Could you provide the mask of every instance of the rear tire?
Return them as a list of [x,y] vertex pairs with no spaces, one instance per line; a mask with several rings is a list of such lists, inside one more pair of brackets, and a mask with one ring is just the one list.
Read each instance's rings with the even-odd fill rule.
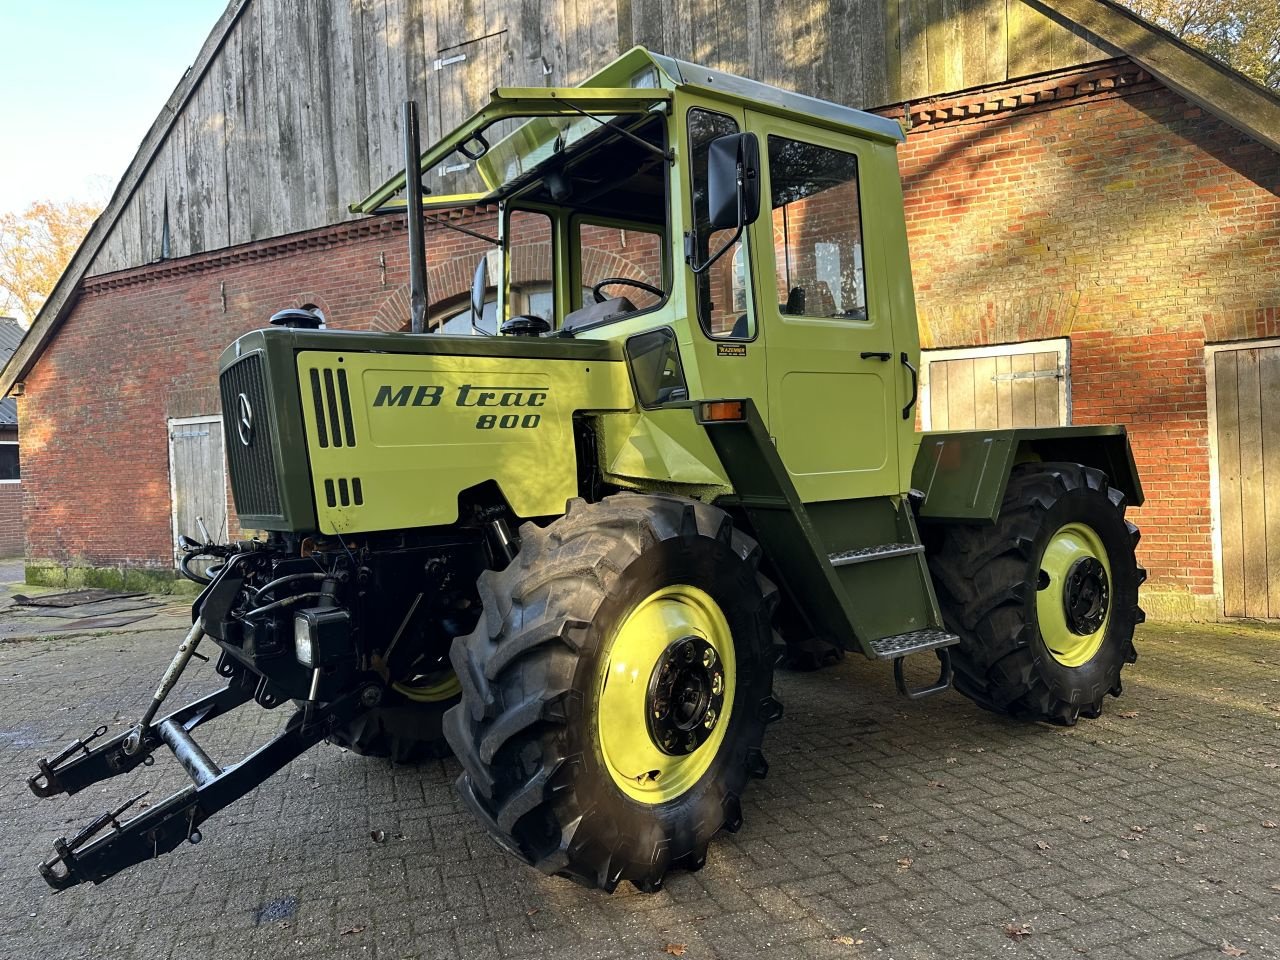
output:
[[[750,777],[763,777],[768,767],[760,750],[766,724],[782,714],[771,694],[773,662],[771,617],[778,590],[757,572],[760,549],[718,508],[672,496],[621,494],[595,504],[572,500],[567,513],[544,529],[527,522],[521,529],[521,551],[505,570],[481,575],[482,618],[473,634],[455,640],[451,657],[463,687],[462,702],[446,715],[445,732],[465,771],[457,784],[463,798],[504,848],[540,870],[611,892],[624,878],[644,890],[657,890],[669,869],[702,867],[710,839],[723,828],[735,832],[741,823],[740,797]],[[676,672],[691,684],[669,695],[667,664],[692,640],[699,646]],[[679,732],[672,727],[680,703],[691,704]],[[713,665],[723,673],[699,673],[697,664]]]
[[1134,557],[1140,531],[1124,519],[1125,498],[1099,470],[1072,463],[1027,463],[1013,468],[997,522],[992,526],[950,525],[929,562],[946,625],[962,638],[952,652],[956,689],[988,710],[1071,726],[1079,716],[1098,717],[1106,695],[1120,696],[1122,667],[1137,660],[1132,633],[1145,618],[1138,604],[1138,588],[1147,576]]

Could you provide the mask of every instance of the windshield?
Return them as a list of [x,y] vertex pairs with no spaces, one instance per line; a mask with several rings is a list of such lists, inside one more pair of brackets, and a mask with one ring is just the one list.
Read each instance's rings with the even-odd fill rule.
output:
[[[639,314],[665,301],[670,285],[665,115],[629,115],[604,124],[585,118],[595,129],[562,130],[564,140],[552,151],[518,151],[511,145],[494,144],[453,177],[477,176],[498,169],[521,171],[502,186],[504,215],[491,207],[473,207],[470,214],[428,214],[430,220],[465,229],[431,246],[429,329],[462,334],[471,332],[470,293],[478,264],[485,260],[485,309],[478,325],[483,333],[493,333],[514,316],[531,315],[547,320],[553,329],[588,327]],[[549,128],[539,125],[517,135],[532,144]],[[484,237],[504,237],[501,253]],[[478,143],[461,143],[458,149],[479,151]]]
[[427,203],[434,197],[471,196],[496,199],[510,196],[531,180],[598,148],[602,143],[620,138],[634,149],[645,149],[619,133],[619,129],[632,132],[638,128],[657,127],[655,147],[660,148],[663,123],[653,124],[655,118],[641,114],[603,114],[563,116],[514,116],[490,122],[455,144],[453,149],[423,175]]

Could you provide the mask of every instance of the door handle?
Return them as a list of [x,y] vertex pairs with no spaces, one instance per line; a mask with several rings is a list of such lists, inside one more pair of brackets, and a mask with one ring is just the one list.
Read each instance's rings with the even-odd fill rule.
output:
[[917,401],[918,385],[918,370],[910,363],[909,356],[906,352],[901,352],[900,357],[901,363],[910,371],[912,380],[910,400],[904,407],[902,413],[903,420],[910,419],[911,412]]
[[891,358],[891,352],[882,352],[862,351],[859,357],[864,360],[871,359],[876,359],[887,363]]

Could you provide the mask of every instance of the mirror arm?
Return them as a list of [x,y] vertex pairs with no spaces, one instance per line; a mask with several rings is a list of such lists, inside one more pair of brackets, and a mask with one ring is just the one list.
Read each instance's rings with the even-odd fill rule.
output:
[[732,246],[740,240],[744,230],[744,225],[740,222],[732,236],[719,249],[700,265],[692,262],[692,255],[689,259],[690,268],[695,275],[702,274],[721,258],[728,250]]
[[[741,162],[737,168],[737,202],[738,212],[735,233],[713,254],[706,261],[700,265],[694,262],[694,252],[691,248],[686,255],[686,260],[695,276],[702,274],[721,258],[731,247],[741,239],[745,226],[746,215],[745,172]],[[694,235],[691,231],[689,238],[691,242]]]

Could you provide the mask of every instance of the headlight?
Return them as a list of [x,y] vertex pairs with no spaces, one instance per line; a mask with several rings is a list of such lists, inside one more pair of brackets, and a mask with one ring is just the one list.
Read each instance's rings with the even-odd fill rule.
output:
[[299,663],[308,668],[314,667],[314,646],[311,629],[312,621],[304,614],[298,614],[294,620],[294,634],[295,654]]
[[352,660],[355,656],[350,629],[350,615],[345,609],[336,607],[322,607],[298,610],[294,619],[294,633],[295,655],[300,664],[308,668],[330,668],[344,661]]

